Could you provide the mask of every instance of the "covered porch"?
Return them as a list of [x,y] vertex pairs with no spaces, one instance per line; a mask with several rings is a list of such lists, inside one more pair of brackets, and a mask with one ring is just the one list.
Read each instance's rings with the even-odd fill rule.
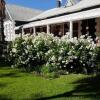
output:
[[50,33],[54,34],[54,36],[62,37],[64,35],[70,33],[69,35],[71,36],[69,36],[70,38],[75,37],[79,37],[80,35],[80,30],[79,32],[80,25],[80,21],[71,21],[69,22],[56,23],[45,25],[37,26],[33,26],[33,27],[29,25],[28,27],[24,26],[20,28],[21,27],[17,27],[15,30],[15,33],[18,34],[22,34],[22,35],[26,34],[35,35],[41,32]]
[[[100,15],[99,11],[100,13],[100,8],[95,8],[97,9],[93,9],[79,12],[71,14],[61,16],[52,18],[39,21],[35,21],[28,24],[22,26],[22,32],[20,33],[25,34],[26,34],[25,30],[28,28],[30,31],[30,27],[32,31],[27,33],[36,34],[39,32],[52,33],[55,35],[53,36],[58,36],[60,37],[68,33],[70,38],[75,37],[80,37],[80,35],[84,35],[87,34],[91,35],[93,39],[96,39],[96,37],[99,37],[100,40]],[[16,27],[15,30],[19,30],[19,27]]]

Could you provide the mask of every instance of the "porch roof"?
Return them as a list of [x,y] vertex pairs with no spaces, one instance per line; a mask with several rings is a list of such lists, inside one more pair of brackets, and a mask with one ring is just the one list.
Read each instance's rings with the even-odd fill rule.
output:
[[[85,19],[96,18],[100,17],[100,8],[96,8],[96,9],[89,10],[76,13],[63,16],[59,17],[57,17],[49,19],[39,21],[28,23],[30,24],[23,25],[23,28],[27,28],[37,26],[41,26],[49,24],[53,24],[66,22],[73,21],[84,20]],[[15,30],[19,29],[20,25],[19,27],[16,27]]]
[[94,7],[95,6],[100,5],[100,0],[83,0],[78,3],[72,6],[67,7],[63,7],[51,9],[44,12],[37,16],[32,18],[33,19],[29,19],[29,21],[41,20],[44,19],[52,17],[57,16],[61,14],[70,13],[77,11],[82,11],[80,10],[86,9],[90,7]]

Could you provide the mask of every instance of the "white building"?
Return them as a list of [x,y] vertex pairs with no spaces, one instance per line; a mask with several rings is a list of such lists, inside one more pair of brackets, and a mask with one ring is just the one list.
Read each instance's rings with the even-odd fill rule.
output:
[[[59,32],[60,34],[61,32],[60,37],[68,32],[70,33],[70,37],[79,37],[81,35],[87,34],[87,33],[93,37],[94,41],[97,36],[100,38],[100,0],[81,0],[80,2],[73,4],[68,3],[68,5],[51,9],[44,12],[37,16],[32,18],[33,19],[29,19],[29,21],[33,21],[29,23],[22,26],[23,33],[26,33],[26,29],[30,30],[30,28],[34,30],[33,33],[34,34],[38,32],[43,32],[52,33],[57,36],[59,36]],[[15,30],[18,31],[20,27],[21,26],[17,27],[16,26]],[[68,0],[70,1],[72,0]]]
[[5,39],[6,41],[10,41],[14,40],[16,36],[14,28],[19,25],[21,25],[27,23],[28,23],[27,20],[32,18],[36,16],[42,12],[41,10],[33,9],[20,6],[8,4],[6,6],[6,18],[4,22],[4,29]]

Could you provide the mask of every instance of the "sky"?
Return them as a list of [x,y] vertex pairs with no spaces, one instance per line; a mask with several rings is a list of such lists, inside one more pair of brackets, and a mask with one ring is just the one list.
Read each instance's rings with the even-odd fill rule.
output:
[[[56,0],[5,0],[6,2],[6,3],[19,5],[31,8],[39,9],[44,10],[46,10],[56,7],[57,3],[56,5]],[[67,0],[62,0],[63,2],[63,6]]]

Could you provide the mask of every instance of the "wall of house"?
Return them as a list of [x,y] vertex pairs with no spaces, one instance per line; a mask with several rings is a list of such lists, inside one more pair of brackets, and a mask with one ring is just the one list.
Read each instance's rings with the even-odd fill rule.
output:
[[80,37],[82,35],[81,30],[82,28],[81,27],[82,21],[78,21],[78,37]]
[[50,25],[50,33],[53,33],[55,37],[56,36],[61,37],[63,34],[64,36],[64,28],[63,30],[64,26],[63,27],[64,23],[59,23],[61,24],[54,24]]
[[73,24],[73,37],[80,37],[82,35],[81,30],[82,29],[81,26],[81,21],[74,21]]
[[8,41],[13,41],[15,38],[14,23],[15,22],[13,22],[9,20],[8,20],[4,22],[4,28],[5,40]]
[[98,37],[97,42],[98,43],[97,46],[100,46],[100,18],[97,18],[96,21],[97,25],[96,26],[96,36]]
[[[100,39],[100,18],[98,18],[94,21],[96,21],[96,27],[95,25],[96,31],[96,33],[95,33],[97,37],[99,37]],[[78,25],[79,23],[78,28],[78,34],[79,36],[82,35],[81,30],[82,30],[81,23],[82,25],[82,21],[78,21]]]
[[0,23],[0,42],[2,39],[1,28],[1,20]]
[[96,21],[97,25],[96,26],[96,36],[99,37],[100,40],[100,18],[97,18]]

